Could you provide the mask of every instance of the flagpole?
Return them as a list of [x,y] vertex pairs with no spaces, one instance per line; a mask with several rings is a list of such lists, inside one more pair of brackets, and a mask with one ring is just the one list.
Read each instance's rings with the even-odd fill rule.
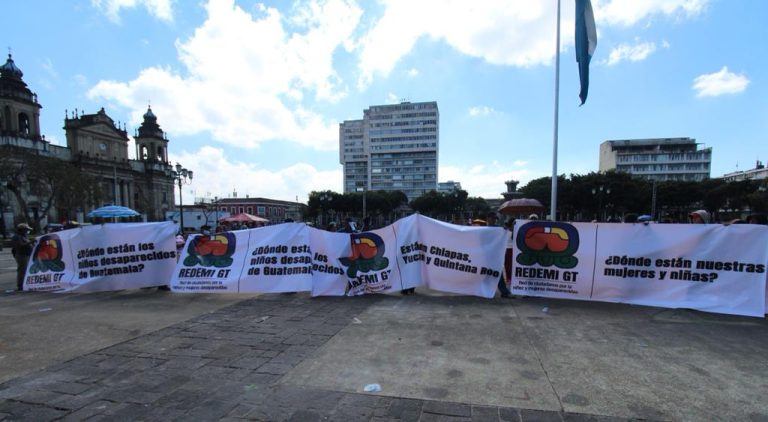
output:
[[554,123],[553,147],[551,195],[550,221],[556,221],[557,199],[557,168],[558,146],[559,107],[559,91],[560,69],[560,26],[561,0],[557,0],[557,17],[556,40],[556,51],[555,56],[556,60],[555,79]]

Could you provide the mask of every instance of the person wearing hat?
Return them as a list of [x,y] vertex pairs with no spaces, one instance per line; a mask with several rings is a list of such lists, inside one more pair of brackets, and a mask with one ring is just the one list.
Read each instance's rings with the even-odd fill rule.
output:
[[689,216],[690,222],[693,224],[710,224],[710,214],[705,210],[698,210],[690,213]]
[[31,255],[33,246],[33,242],[28,236],[32,229],[27,223],[20,223],[16,229],[16,233],[12,238],[12,253],[17,264],[17,290],[22,292],[24,278],[29,259]]

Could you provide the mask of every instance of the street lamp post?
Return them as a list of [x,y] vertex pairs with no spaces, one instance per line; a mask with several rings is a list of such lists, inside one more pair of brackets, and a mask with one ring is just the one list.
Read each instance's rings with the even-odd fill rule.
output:
[[321,193],[318,198],[319,202],[320,202],[321,212],[321,226],[325,226],[328,222],[323,220],[325,220],[325,210],[327,206],[327,204],[331,201],[332,197],[329,194],[325,193]]
[[180,222],[180,229],[181,233],[184,233],[184,222],[183,207],[182,188],[183,184],[191,184],[193,176],[193,171],[189,170],[185,168],[178,162],[175,166],[175,170],[171,170],[170,173],[171,178],[178,183],[179,190],[179,194]]
[[362,192],[363,196],[362,201],[363,199],[362,206],[362,219],[365,220],[366,216],[367,200],[366,196],[367,192],[367,190],[365,186],[361,186],[363,187],[357,187],[356,189],[358,192]]
[[598,220],[601,221],[605,220],[604,211],[602,208],[603,194],[608,195],[612,192],[610,188],[605,188],[602,184],[597,188],[592,188],[592,194],[598,196]]
[[214,233],[218,233],[219,219],[218,220],[219,206],[218,202],[219,198],[216,196],[214,197],[215,211],[215,215],[216,221],[214,231]]

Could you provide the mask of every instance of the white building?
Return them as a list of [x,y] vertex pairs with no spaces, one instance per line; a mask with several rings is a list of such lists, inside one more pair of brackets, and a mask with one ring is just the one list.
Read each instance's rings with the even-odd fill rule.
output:
[[670,180],[687,181],[700,181],[710,177],[711,160],[712,148],[699,149],[695,139],[689,138],[656,138],[654,139],[612,140],[603,142],[600,146],[599,168],[601,172],[612,170],[622,171],[649,180],[666,181]]
[[768,179],[768,170],[765,166],[761,161],[757,161],[756,168],[743,171],[737,171],[729,173],[724,174],[722,177],[726,182],[730,182],[748,180],[764,180]]
[[363,120],[350,120],[342,122],[339,129],[340,162],[344,167],[344,193],[353,192],[364,189],[369,190],[403,191],[410,200],[437,188],[438,149],[439,141],[439,114],[436,102],[409,103],[404,102],[399,104],[372,106],[364,111]]
[[450,180],[446,182],[439,182],[437,191],[440,193],[451,193],[458,190],[462,190],[460,182],[457,182]]

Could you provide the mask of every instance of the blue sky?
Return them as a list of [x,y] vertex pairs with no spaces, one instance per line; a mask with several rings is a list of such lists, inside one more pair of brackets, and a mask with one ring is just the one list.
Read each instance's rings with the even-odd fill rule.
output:
[[[343,189],[338,147],[338,123],[360,118],[365,107],[402,101],[437,101],[440,112],[439,181],[456,180],[473,196],[498,197],[508,179],[527,181],[552,174],[552,152],[556,0],[386,0],[376,1],[326,0],[261,2],[226,0],[175,1],[171,0],[30,0],[4,3],[0,31],[26,81],[42,103],[41,128],[49,141],[64,145],[64,109],[96,113],[102,106],[113,119],[126,123],[131,134],[150,103],[168,137],[170,158],[195,171],[194,184],[185,187],[185,197],[245,195],[304,201],[311,190]],[[768,115],[768,30],[761,17],[768,16],[768,1],[752,0],[593,0],[599,38],[591,69],[591,85],[587,104],[578,108],[578,75],[573,48],[573,0],[563,0],[558,173],[584,174],[598,169],[599,144],[605,140],[662,137],[691,137],[713,150],[711,177],[754,167],[756,160],[767,161]]]

